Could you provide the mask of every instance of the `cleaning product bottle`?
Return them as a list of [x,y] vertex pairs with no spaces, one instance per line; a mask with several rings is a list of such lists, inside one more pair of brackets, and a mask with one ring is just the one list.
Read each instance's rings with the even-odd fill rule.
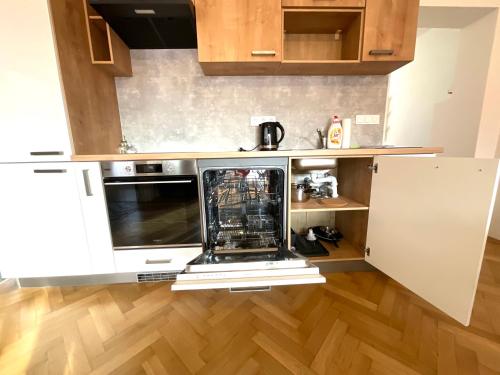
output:
[[340,118],[337,116],[333,116],[331,124],[328,133],[328,139],[327,143],[329,149],[340,149],[342,145],[342,139],[343,131]]

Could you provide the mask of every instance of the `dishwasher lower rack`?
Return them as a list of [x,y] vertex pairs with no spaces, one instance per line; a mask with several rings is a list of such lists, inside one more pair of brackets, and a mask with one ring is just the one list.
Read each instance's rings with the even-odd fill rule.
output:
[[286,207],[286,172],[287,160],[272,158],[268,160],[224,160],[204,161],[200,163],[201,187],[203,206],[203,214],[204,238],[206,242],[206,248],[217,253],[234,254],[240,253],[275,252],[279,246],[286,242],[286,235],[285,231],[286,221],[285,215]]
[[218,224],[212,226],[217,228],[214,232],[216,235],[214,251],[218,253],[258,252],[266,252],[277,251],[279,245],[278,234],[274,220],[271,215],[245,215],[241,216],[220,214],[219,218],[220,220]]

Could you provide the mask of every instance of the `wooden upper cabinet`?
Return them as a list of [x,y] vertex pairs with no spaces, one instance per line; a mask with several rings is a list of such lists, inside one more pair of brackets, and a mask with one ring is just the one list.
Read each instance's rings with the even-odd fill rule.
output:
[[419,0],[366,0],[365,22],[365,26],[362,61],[412,61],[414,57],[416,38],[419,4]]
[[350,8],[365,7],[365,0],[282,0],[282,7],[298,7],[321,8]]
[[282,51],[281,0],[196,0],[196,16],[199,60],[201,63],[208,62],[280,62],[282,58]]

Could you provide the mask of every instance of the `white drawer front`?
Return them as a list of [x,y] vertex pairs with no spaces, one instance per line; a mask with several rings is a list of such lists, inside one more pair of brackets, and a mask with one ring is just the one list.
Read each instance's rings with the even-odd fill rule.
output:
[[159,271],[171,271],[184,270],[186,264],[202,253],[202,247],[195,248],[158,249],[138,250],[129,250],[115,251],[114,256],[116,272],[136,272]]

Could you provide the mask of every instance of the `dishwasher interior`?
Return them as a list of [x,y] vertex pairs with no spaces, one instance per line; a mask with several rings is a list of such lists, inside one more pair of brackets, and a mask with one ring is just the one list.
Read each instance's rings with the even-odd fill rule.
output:
[[203,172],[203,191],[205,207],[206,233],[207,247],[216,254],[254,252],[271,252],[276,251],[284,244],[285,221],[285,174],[283,170],[278,168],[258,168],[232,169],[210,169]]

